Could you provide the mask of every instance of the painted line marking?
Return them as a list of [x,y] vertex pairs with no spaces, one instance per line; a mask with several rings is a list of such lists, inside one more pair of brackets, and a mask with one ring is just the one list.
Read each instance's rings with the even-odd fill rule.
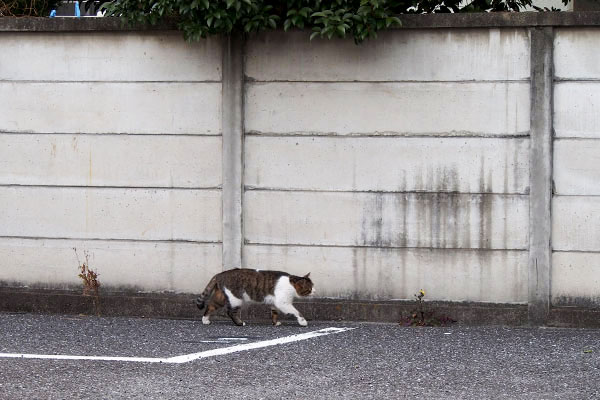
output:
[[246,341],[250,339],[243,337],[239,337],[237,338],[219,338],[211,340],[202,340],[198,342],[203,343],[215,343],[228,344],[231,342],[237,342]]
[[167,358],[127,357],[87,356],[57,355],[29,354],[7,353],[0,353],[0,358],[40,359],[63,360],[113,361],[135,362],[156,363],[169,363],[178,364],[190,362],[199,359],[245,351],[305,340],[322,336],[350,331],[357,328],[339,328],[331,327],[320,330],[273,339],[250,343],[244,343],[233,346]]
[[244,351],[267,347],[282,344],[305,340],[321,336],[349,331],[356,328],[337,328],[331,327],[316,331],[279,338],[251,343],[246,343],[224,348],[215,349],[197,353],[174,357],[168,359],[170,363],[183,363],[202,358],[228,354],[240,351]]

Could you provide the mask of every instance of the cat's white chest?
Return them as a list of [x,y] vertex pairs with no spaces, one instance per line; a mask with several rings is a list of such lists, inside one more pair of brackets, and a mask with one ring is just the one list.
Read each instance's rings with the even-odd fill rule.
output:
[[284,300],[290,301],[296,296],[296,291],[293,285],[291,284],[288,276],[283,276],[277,280],[274,290],[274,298],[279,301]]

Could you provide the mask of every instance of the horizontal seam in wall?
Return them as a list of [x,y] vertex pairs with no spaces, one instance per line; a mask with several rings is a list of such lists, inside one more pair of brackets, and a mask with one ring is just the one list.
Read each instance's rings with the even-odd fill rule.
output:
[[244,136],[253,137],[274,137],[285,138],[289,137],[302,138],[309,138],[313,137],[324,138],[349,139],[356,138],[370,138],[374,139],[385,138],[420,138],[443,139],[525,139],[530,137],[529,131],[525,132],[519,132],[511,135],[503,134],[490,134],[470,132],[461,132],[444,134],[439,132],[433,133],[411,133],[389,132],[382,132],[356,133],[342,134],[334,132],[303,132],[281,133],[253,131],[247,131]]
[[554,198],[559,197],[582,197],[580,198],[589,197],[600,197],[600,194],[568,194],[554,193],[552,197]]
[[552,252],[555,253],[585,253],[596,254],[600,254],[600,250],[559,250],[553,249]]
[[575,137],[561,136],[559,137],[555,136],[554,139],[556,141],[563,141],[567,140],[572,141],[599,141],[600,143],[600,136],[596,137]]
[[482,248],[462,248],[440,247],[434,247],[386,246],[356,245],[342,245],[320,244],[302,244],[290,243],[286,244],[278,243],[264,243],[245,241],[245,245],[249,246],[270,247],[297,247],[320,248],[343,248],[350,249],[354,248],[365,249],[383,249],[400,250],[404,249],[409,250],[423,250],[446,251],[474,251],[497,252],[507,251],[528,252],[528,249],[508,248],[504,249]]
[[125,242],[130,243],[134,242],[139,243],[158,243],[171,244],[175,243],[198,244],[222,244],[222,241],[201,241],[178,239],[166,240],[168,239],[150,239],[146,240],[140,239],[114,238],[87,238],[65,237],[50,237],[28,236],[0,235],[0,240],[4,239],[17,240],[43,240],[66,241],[82,241],[105,242]]
[[441,84],[448,83],[465,84],[480,83],[484,84],[495,83],[531,83],[529,78],[506,80],[498,79],[500,80],[264,80],[266,81],[246,78],[245,83],[249,85],[254,84],[287,83],[305,83],[328,84],[343,84],[347,83],[370,84],[406,83],[413,84]]
[[111,132],[96,133],[92,132],[88,133],[82,132],[39,132],[23,131],[19,132],[15,131],[0,130],[0,135],[22,135],[26,136],[43,135],[53,135],[76,136],[120,136],[143,137],[222,137],[221,133],[217,134],[181,133],[139,133],[117,132],[109,133]]
[[81,185],[47,185],[25,184],[0,184],[0,188],[41,188],[64,189],[119,189],[142,190],[167,190],[190,191],[218,191],[222,190],[221,186],[207,187],[143,187],[121,186],[103,186]]
[[519,196],[528,197],[529,193],[507,193],[485,192],[467,192],[445,191],[437,190],[439,191],[388,191],[366,190],[333,190],[305,189],[283,188],[272,188],[262,187],[244,186],[245,191],[278,192],[288,192],[311,193],[347,193],[351,194],[355,193],[366,194],[400,194],[423,195],[457,195],[455,196],[463,195],[468,196],[473,195],[477,196],[484,195],[509,196]]
[[187,80],[176,81],[154,80],[141,81],[135,80],[75,80],[77,81],[69,80],[22,80],[0,79],[0,83],[12,83],[35,84],[43,83],[52,84],[86,84],[90,83],[97,84],[152,84],[156,83],[161,84],[197,84],[207,83],[211,84],[215,83],[219,84],[223,82],[219,80]]
[[600,78],[559,78],[555,77],[554,80],[555,83],[579,83],[577,82],[586,83],[600,83]]

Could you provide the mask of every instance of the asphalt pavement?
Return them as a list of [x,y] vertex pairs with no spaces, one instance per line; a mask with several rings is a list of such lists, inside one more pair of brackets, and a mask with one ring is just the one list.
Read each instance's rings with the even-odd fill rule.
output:
[[[266,322],[250,322],[244,327],[234,326],[230,321],[220,320],[206,326],[199,320],[181,320],[0,313],[0,399],[392,399],[414,398],[447,399],[600,399],[600,330],[570,329],[450,326],[443,328],[418,328],[389,324],[313,321],[305,329],[291,320],[284,320],[283,326],[275,327]],[[119,360],[14,358],[14,355],[112,357]],[[188,354],[203,354],[202,358],[180,363],[156,362]],[[217,350],[256,343],[262,347],[222,354]],[[323,336],[305,338],[283,343],[287,338],[322,330]],[[347,331],[326,329],[331,328],[355,328]]]

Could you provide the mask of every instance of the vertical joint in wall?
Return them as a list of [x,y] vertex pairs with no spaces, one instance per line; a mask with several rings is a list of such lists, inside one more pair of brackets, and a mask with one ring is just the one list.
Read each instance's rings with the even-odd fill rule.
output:
[[223,224],[222,259],[223,269],[240,268],[242,264],[243,226],[242,204],[243,192],[243,116],[244,112],[243,85],[244,68],[243,63],[243,37],[238,33],[223,37],[222,56],[222,196],[222,218]]
[[528,319],[530,325],[538,326],[547,324],[550,310],[551,282],[551,259],[552,253],[551,242],[552,222],[551,218],[552,184],[553,88],[553,50],[554,30],[550,27],[530,28],[530,53],[531,67],[530,86],[531,90],[530,105],[530,175],[529,216],[529,250]]

